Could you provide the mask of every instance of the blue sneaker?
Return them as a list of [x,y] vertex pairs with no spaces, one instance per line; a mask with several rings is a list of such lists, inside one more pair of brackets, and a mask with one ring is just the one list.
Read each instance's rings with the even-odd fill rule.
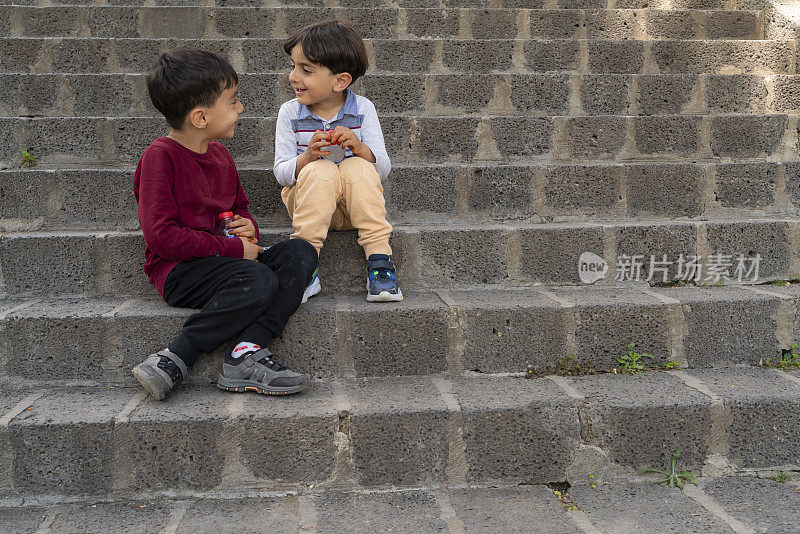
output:
[[318,269],[315,270],[312,276],[312,280],[306,288],[302,297],[301,304],[307,302],[308,298],[317,294],[321,292],[321,284],[318,275]]
[[380,254],[369,255],[367,267],[367,302],[384,302],[403,301],[403,296],[398,286],[395,275],[395,267],[391,259],[388,255]]

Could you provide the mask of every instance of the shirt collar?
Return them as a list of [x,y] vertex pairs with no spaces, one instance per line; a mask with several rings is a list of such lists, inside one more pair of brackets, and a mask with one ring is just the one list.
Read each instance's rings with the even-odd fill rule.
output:
[[[334,122],[340,119],[345,115],[349,115],[356,116],[358,112],[356,97],[355,93],[348,89],[346,89],[346,99],[344,104],[335,117],[330,122]],[[298,120],[308,117],[313,117],[322,120],[321,118],[311,112],[307,105],[300,104],[300,108],[298,116]]]

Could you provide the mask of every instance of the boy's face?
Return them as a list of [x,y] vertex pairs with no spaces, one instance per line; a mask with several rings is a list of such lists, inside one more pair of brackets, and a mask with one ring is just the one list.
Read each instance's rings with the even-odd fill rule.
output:
[[243,106],[238,97],[238,87],[235,84],[221,93],[210,108],[206,108],[205,115],[207,123],[208,136],[213,139],[224,139],[233,137],[235,124],[243,110]]
[[309,106],[340,98],[341,93],[347,86],[349,82],[344,79],[342,74],[338,75],[333,74],[327,67],[312,62],[303,55],[302,47],[299,43],[291,50],[291,70],[289,76],[289,80],[299,102],[304,105]]

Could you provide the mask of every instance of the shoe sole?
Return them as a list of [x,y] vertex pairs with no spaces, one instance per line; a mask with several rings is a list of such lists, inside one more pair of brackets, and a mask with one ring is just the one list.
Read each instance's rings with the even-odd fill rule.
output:
[[163,401],[172,389],[160,375],[150,367],[143,364],[139,364],[133,368],[132,372],[139,382],[148,392],[152,396],[158,400]]
[[257,382],[245,380],[231,380],[219,374],[217,387],[226,391],[243,393],[246,392],[253,392],[265,395],[274,395],[278,396],[298,393],[306,389],[310,380],[307,380],[303,383],[297,386],[287,387],[275,387],[265,386]]
[[377,295],[375,295],[368,293],[367,296],[367,302],[399,302],[403,300],[403,296],[402,291],[398,290],[398,294],[393,294],[386,291],[382,292]]
[[321,284],[318,277],[305,289],[301,302],[302,303],[306,303],[309,298],[321,292]]

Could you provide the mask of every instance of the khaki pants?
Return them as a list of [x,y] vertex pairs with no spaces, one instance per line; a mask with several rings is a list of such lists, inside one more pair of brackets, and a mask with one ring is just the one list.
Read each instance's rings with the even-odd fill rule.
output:
[[386,219],[385,201],[380,177],[371,163],[360,157],[349,157],[337,165],[329,160],[317,160],[307,165],[300,171],[295,185],[283,188],[281,196],[293,222],[294,233],[289,237],[308,241],[319,253],[329,230],[358,230],[358,242],[363,248],[367,258],[373,254],[393,254],[389,245],[389,238],[392,228]]

